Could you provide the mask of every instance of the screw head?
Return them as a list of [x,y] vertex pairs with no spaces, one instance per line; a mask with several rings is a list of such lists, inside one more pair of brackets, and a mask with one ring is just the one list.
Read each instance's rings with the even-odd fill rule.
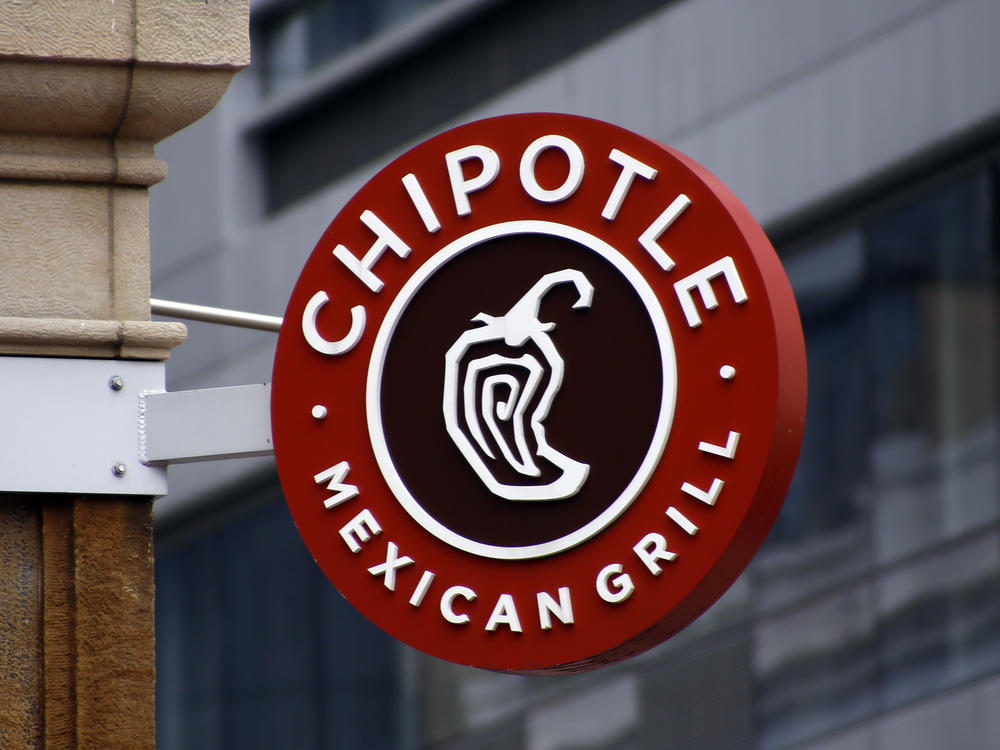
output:
[[112,464],[112,473],[117,477],[122,477],[126,475],[127,468],[124,462],[119,461]]
[[115,375],[109,378],[108,384],[112,391],[121,391],[124,387],[124,381],[122,377],[118,375]]

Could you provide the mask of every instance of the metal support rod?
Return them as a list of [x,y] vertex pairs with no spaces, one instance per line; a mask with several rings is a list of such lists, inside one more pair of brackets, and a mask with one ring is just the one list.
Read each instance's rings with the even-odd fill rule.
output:
[[279,317],[186,303],[157,299],[150,299],[151,310],[153,314],[174,317],[184,319],[276,332],[280,330],[283,318]]

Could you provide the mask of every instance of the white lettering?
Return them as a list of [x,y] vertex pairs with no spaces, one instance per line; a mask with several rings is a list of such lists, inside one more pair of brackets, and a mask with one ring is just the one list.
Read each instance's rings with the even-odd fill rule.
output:
[[414,174],[411,173],[406,175],[402,178],[402,182],[428,232],[435,233],[440,230],[441,224],[431,206],[425,192]]
[[318,291],[308,302],[303,312],[302,323],[302,330],[308,344],[317,352],[327,355],[339,355],[347,352],[354,348],[360,340],[365,328],[366,318],[366,312],[364,306],[358,305],[351,308],[351,326],[347,335],[336,341],[329,341],[319,334],[317,326],[317,317],[320,310],[330,299],[325,291]]
[[380,534],[382,530],[376,519],[368,509],[364,509],[339,531],[342,538],[353,553],[358,553],[361,549],[361,544],[370,540],[372,536]]
[[[542,202],[552,203],[562,201],[574,194],[582,180],[584,172],[584,158],[579,146],[569,138],[563,136],[550,134],[536,139],[525,149],[520,162],[520,180],[526,192],[532,197]],[[556,148],[565,154],[569,162],[569,170],[566,178],[560,186],[552,189],[545,189],[539,185],[535,172],[535,168],[538,157],[545,149]]]
[[453,607],[454,599],[460,596],[471,602],[477,598],[476,592],[467,587],[459,585],[448,588],[444,593],[440,601],[440,610],[443,617],[450,623],[459,625],[468,623],[470,618],[468,614],[462,613],[455,613]]
[[409,601],[413,607],[420,607],[429,589],[431,584],[435,577],[435,573],[425,570],[422,575]]
[[658,560],[671,561],[677,557],[676,553],[668,551],[666,539],[660,533],[652,532],[644,536],[633,548],[634,552],[654,576],[659,576],[662,571],[662,567],[658,564]]
[[639,237],[639,243],[661,267],[665,271],[670,271],[675,265],[670,256],[663,250],[658,241],[662,235],[686,209],[691,203],[690,199],[684,194],[680,194],[674,200],[652,223]]
[[694,536],[700,529],[674,506],[669,506],[665,514],[686,532],[690,536]]
[[522,632],[522,631],[514,600],[512,595],[504,593],[500,595],[489,619],[485,627],[486,631],[495,631],[500,624],[507,625],[513,632]]
[[388,544],[385,562],[367,569],[372,576],[384,575],[384,584],[387,589],[391,591],[395,591],[396,571],[400,568],[405,567],[413,563],[413,559],[408,556],[398,557],[399,547],[393,542],[389,540]]
[[687,482],[682,483],[681,490],[692,497],[710,506],[714,506],[724,486],[724,482],[718,478],[714,478],[709,490],[705,491]]
[[318,485],[328,481],[327,489],[335,494],[324,500],[324,507],[330,509],[360,494],[356,485],[347,484],[343,483],[350,469],[348,461],[341,461],[335,465],[315,475],[314,480]]
[[647,180],[653,180],[657,174],[656,169],[639,161],[617,149],[610,151],[609,159],[622,167],[622,171],[614,187],[602,212],[602,217],[608,220],[615,220],[626,195],[633,183],[635,176],[639,176]]
[[[634,585],[629,574],[623,572],[623,566],[617,562],[606,566],[599,572],[596,582],[597,592],[602,599],[609,603],[619,603],[629,598],[634,590]],[[615,579],[608,580],[613,574]]]
[[[493,149],[480,145],[471,145],[446,154],[445,159],[458,216],[468,215],[471,211],[468,196],[472,192],[483,189],[493,182],[499,172],[500,164],[499,157]],[[462,162],[470,159],[478,159],[482,166],[481,173],[467,180],[464,176]]]
[[338,244],[332,253],[373,292],[378,293],[384,284],[371,270],[387,249],[391,249],[399,258],[406,258],[410,252],[410,247],[370,210],[365,210],[360,217],[361,221],[375,234],[376,240],[360,260],[356,257],[342,244]]
[[553,629],[551,614],[554,614],[563,624],[572,625],[574,620],[570,590],[567,586],[558,588],[559,600],[558,604],[551,595],[544,591],[537,593],[537,600],[540,624],[541,628],[545,630]]
[[697,289],[707,310],[715,310],[719,303],[709,281],[719,276],[723,276],[736,303],[743,304],[748,298],[732,257],[727,256],[715,262],[675,283],[674,288],[689,325],[692,328],[700,326],[702,322],[693,299],[692,291]]
[[739,442],[740,433],[733,431],[729,431],[725,446],[719,446],[704,441],[700,442],[698,447],[700,451],[728,459],[733,459]]

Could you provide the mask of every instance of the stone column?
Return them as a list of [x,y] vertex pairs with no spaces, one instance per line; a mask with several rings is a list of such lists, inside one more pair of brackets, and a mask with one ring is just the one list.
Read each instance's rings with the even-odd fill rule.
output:
[[[30,0],[0,5],[0,369],[6,355],[162,360],[186,337],[183,325],[149,321],[148,188],[166,176],[166,166],[154,156],[153,145],[206,113],[220,99],[235,72],[249,62],[248,0]],[[151,748],[155,746],[152,531],[152,497],[3,492],[3,459],[0,455],[0,748]]]

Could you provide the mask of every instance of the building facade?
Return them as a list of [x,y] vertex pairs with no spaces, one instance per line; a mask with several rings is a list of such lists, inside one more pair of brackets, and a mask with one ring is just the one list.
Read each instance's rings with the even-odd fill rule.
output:
[[[984,749],[1000,745],[1000,174],[999,4],[991,0],[622,0],[617,3],[508,0],[262,0],[252,5],[253,61],[212,113],[158,148],[172,172],[151,194],[153,296],[280,315],[303,263],[327,224],[356,189],[405,148],[451,125],[510,111],[561,111],[609,120],[688,153],[727,183],[768,231],[786,266],[803,318],[810,375],[809,410],[800,463],[784,508],[765,546],[742,577],[702,619],[660,647],[616,667],[570,677],[523,677],[489,673],[440,662],[394,642],[351,609],[315,567],[287,512],[270,458],[171,467],[169,496],[157,502],[158,731],[160,747],[602,750],[664,748],[791,750]],[[269,381],[275,335],[194,323],[167,368],[170,390]]]

